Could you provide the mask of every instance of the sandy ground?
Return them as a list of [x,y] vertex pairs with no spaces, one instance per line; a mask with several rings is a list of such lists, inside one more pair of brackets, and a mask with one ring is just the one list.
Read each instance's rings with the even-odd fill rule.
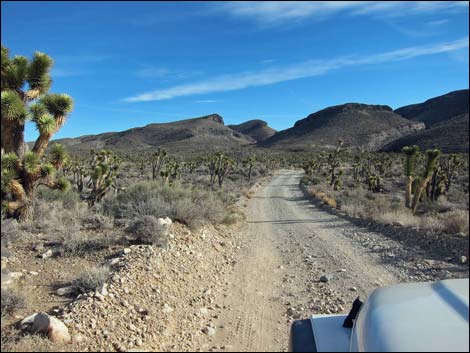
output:
[[[415,249],[396,250],[402,245],[358,227],[348,221],[319,209],[306,199],[298,185],[303,173],[298,171],[281,171],[265,188],[260,188],[247,205],[246,247],[235,267],[224,295],[219,298],[219,304],[225,308],[220,314],[216,325],[223,328],[203,350],[260,351],[287,351],[290,324],[295,319],[318,313],[347,313],[354,299],[359,296],[364,299],[374,288],[419,278],[410,276],[409,268],[403,264],[411,260],[415,266],[417,259],[426,256]],[[393,249],[407,258],[393,256],[392,260],[364,245],[364,238],[386,249]],[[325,284],[319,280],[322,275],[328,275],[332,278]],[[460,272],[460,276],[468,276],[468,267]]]

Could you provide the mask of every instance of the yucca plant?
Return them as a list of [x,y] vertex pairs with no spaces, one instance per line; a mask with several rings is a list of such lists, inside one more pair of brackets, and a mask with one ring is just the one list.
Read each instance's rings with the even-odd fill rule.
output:
[[160,172],[165,161],[165,159],[167,155],[167,151],[164,149],[158,148],[157,152],[153,153],[150,158],[152,169],[152,180],[156,180],[160,174]]
[[101,201],[101,200],[111,188],[116,188],[116,182],[117,172],[120,162],[118,158],[109,150],[103,150],[99,152],[93,152],[94,155],[92,161],[92,165],[90,177],[88,185],[91,189],[88,199],[89,206],[93,206],[97,202]]
[[[58,189],[65,189],[69,186],[64,177],[55,178],[56,166],[62,166],[66,161],[66,154],[56,154],[52,161],[45,161],[44,153],[52,136],[61,128],[72,109],[73,103],[70,96],[63,94],[47,94],[51,85],[50,71],[53,63],[52,59],[44,53],[36,52],[31,60],[23,56],[10,57],[8,49],[2,46],[1,51],[1,141],[2,165],[2,206],[8,216],[23,220],[28,218],[36,187],[41,184]],[[25,122],[31,119],[36,125],[39,135],[32,149],[28,153],[24,138]]]
[[440,155],[440,151],[437,149],[432,150],[426,150],[426,161],[425,168],[422,175],[421,180],[413,196],[412,205],[411,204],[412,213],[416,212],[419,201],[425,189],[431,178],[436,167],[437,161]]
[[244,160],[244,165],[248,167],[248,181],[251,181],[252,174],[252,170],[255,165],[256,161],[256,157],[255,156],[251,156]]
[[222,188],[223,182],[228,175],[232,172],[235,166],[235,161],[231,158],[227,156],[222,152],[216,152],[211,158],[208,165],[210,174],[210,184],[212,189],[216,179],[216,177],[220,188]]
[[403,147],[402,151],[405,155],[404,166],[404,172],[407,179],[406,181],[405,198],[405,207],[411,208],[412,197],[413,183],[416,177],[415,172],[416,165],[416,161],[419,151],[419,147],[415,145],[416,146],[409,146]]

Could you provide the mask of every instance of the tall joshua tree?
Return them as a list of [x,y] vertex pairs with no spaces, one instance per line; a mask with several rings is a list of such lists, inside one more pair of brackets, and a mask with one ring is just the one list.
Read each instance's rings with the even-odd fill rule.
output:
[[[35,52],[31,61],[23,56],[10,57],[8,49],[2,46],[1,51],[1,141],[2,163],[2,205],[6,210],[7,214],[21,220],[28,218],[31,204],[36,187],[41,184],[54,188],[65,189],[68,184],[64,178],[54,178],[56,169],[54,165],[61,166],[63,162],[55,158],[54,164],[44,161],[44,152],[52,136],[61,128],[72,109],[73,103],[70,96],[63,94],[48,94],[52,81],[49,73],[54,61],[45,53]],[[25,122],[29,119],[36,124],[39,134],[32,150],[28,152],[24,139]]]
[[415,145],[416,146],[407,146],[403,147],[402,151],[405,155],[404,168],[405,175],[407,179],[406,181],[405,198],[405,206],[411,209],[412,205],[412,186],[414,181],[416,177],[415,172],[416,165],[416,161],[419,151],[419,147]]

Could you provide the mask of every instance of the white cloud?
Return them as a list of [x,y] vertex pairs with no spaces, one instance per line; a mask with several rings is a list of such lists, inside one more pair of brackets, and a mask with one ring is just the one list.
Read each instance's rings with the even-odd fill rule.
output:
[[123,99],[128,102],[159,101],[185,96],[235,90],[251,87],[263,86],[296,79],[323,75],[331,71],[345,67],[363,65],[371,65],[383,63],[410,59],[416,57],[456,51],[464,48],[468,48],[469,44],[469,38],[467,37],[455,41],[424,46],[420,46],[410,47],[363,57],[357,56],[352,56],[336,58],[328,60],[311,60],[284,67],[273,67],[259,71],[251,71],[224,75],[197,82],[173,86],[168,88],[144,93]]
[[248,18],[257,22],[262,25],[273,25],[307,18],[312,19],[323,19],[332,15],[342,13],[352,15],[376,15],[390,17],[394,17],[421,14],[438,13],[450,11],[460,11],[468,9],[468,1],[235,1],[222,4],[218,3],[213,7],[213,11],[224,13],[239,18]]

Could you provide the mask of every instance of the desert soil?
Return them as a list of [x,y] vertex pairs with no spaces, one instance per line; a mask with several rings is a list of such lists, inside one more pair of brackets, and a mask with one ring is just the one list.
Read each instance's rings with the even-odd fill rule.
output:
[[[294,319],[305,318],[310,314],[327,313],[347,313],[354,299],[359,296],[363,299],[376,287],[407,281],[422,281],[456,277],[468,277],[468,267],[455,263],[455,259],[438,259],[431,254],[427,254],[417,247],[409,248],[380,234],[356,226],[344,219],[323,211],[306,199],[299,187],[302,171],[284,171],[276,175],[265,188],[260,188],[248,203],[246,210],[248,224],[245,231],[245,247],[228,281],[228,286],[218,301],[225,309],[220,312],[216,325],[221,328],[213,338],[210,343],[198,348],[203,350],[260,351],[286,351],[290,324]],[[327,282],[320,281],[321,276],[326,276]]]
[[[290,326],[293,320],[307,317],[312,314],[347,313],[356,297],[364,299],[374,288],[394,283],[414,281],[429,281],[446,278],[469,277],[468,263],[461,264],[458,256],[444,258],[440,255],[424,250],[412,241],[397,241],[377,232],[355,225],[341,216],[328,212],[304,195],[299,186],[303,171],[285,170],[279,172],[270,180],[256,185],[240,202],[248,220],[231,226],[215,225],[192,231],[179,224],[173,224],[170,231],[168,248],[164,250],[148,245],[133,245],[125,252],[118,246],[77,262],[67,259],[31,260],[30,247],[17,252],[15,260],[9,263],[9,270],[24,272],[19,284],[34,293],[35,307],[26,308],[14,321],[38,311],[47,311],[64,321],[73,337],[73,343],[59,349],[72,351],[287,351]],[[55,288],[66,285],[89,262],[104,262],[116,259],[108,286],[108,294],[101,298],[91,293],[78,299],[57,297]],[[17,325],[13,321],[4,328],[2,323],[2,350],[21,350],[37,348],[34,342],[22,341],[23,334],[7,333]],[[63,275],[69,260],[76,264],[73,273]],[[39,272],[36,276],[26,275],[32,270]]]

